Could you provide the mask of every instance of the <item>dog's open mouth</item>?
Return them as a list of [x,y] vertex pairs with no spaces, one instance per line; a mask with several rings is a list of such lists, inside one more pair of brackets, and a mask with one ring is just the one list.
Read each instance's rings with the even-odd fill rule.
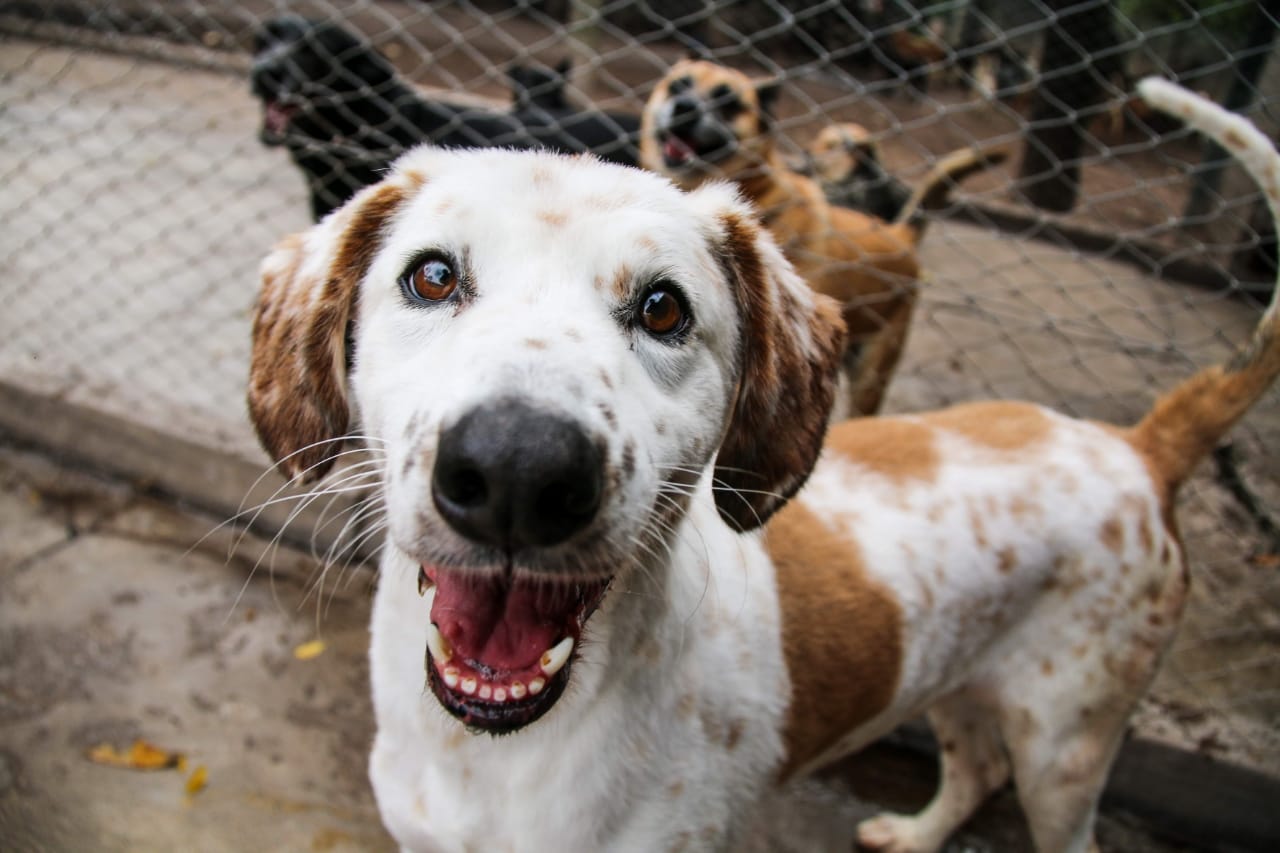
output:
[[508,733],[534,722],[552,707],[564,691],[585,624],[603,597],[610,581],[558,582],[513,575],[484,576],[424,566],[419,573],[419,591],[431,597],[426,664],[429,686],[444,708],[468,726],[494,734]]
[[666,167],[676,169],[687,165],[698,155],[694,144],[675,133],[669,132],[664,134],[661,143],[662,156]]
[[268,143],[283,140],[287,134],[292,120],[297,111],[297,107],[288,105],[278,101],[265,101],[263,111],[262,140]]

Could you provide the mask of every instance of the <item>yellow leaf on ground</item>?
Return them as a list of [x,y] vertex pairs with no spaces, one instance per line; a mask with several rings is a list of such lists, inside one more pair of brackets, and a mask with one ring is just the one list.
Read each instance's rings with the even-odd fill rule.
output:
[[206,766],[198,765],[188,778],[185,785],[185,789],[188,796],[195,795],[204,789],[207,784],[208,771]]
[[118,751],[110,744],[101,744],[89,750],[88,757],[93,762],[104,765],[137,770],[154,770],[167,769],[179,766],[183,759],[181,754],[162,749],[139,738],[132,745],[128,751],[122,752]]
[[299,660],[309,660],[317,657],[325,651],[326,645],[323,640],[315,640],[303,643],[295,647],[294,652],[295,658]]

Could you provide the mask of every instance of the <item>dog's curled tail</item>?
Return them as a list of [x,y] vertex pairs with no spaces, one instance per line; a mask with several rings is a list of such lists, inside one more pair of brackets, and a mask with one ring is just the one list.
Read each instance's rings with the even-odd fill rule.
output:
[[[1229,362],[1203,370],[1162,396],[1147,415],[1131,430],[1131,440],[1154,466],[1170,489],[1175,489],[1216,443],[1248,410],[1280,374],[1280,282],[1249,341]],[[1273,220],[1280,223],[1280,156],[1270,141],[1250,121],[1161,78],[1147,78],[1138,85],[1139,94],[1153,107],[1177,117],[1230,151],[1263,190]]]
[[927,221],[926,213],[947,207],[951,191],[966,178],[1002,163],[1008,156],[1007,150],[995,148],[989,149],[972,147],[954,151],[940,159],[917,186],[896,217],[894,224],[910,225],[915,230],[917,241],[923,237]]

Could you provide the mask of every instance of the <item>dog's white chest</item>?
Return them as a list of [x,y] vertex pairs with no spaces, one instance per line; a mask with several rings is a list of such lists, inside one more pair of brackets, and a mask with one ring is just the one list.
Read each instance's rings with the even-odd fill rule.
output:
[[[779,646],[777,601],[766,562],[755,542],[729,537],[736,554],[720,562],[733,572],[672,581],[671,603],[641,615],[625,607],[592,618],[599,628],[576,665],[575,683],[553,711],[529,728],[505,737],[471,733],[444,712],[423,685],[427,614],[414,589],[415,568],[393,557],[385,559],[374,610],[371,663],[378,731],[369,770],[384,821],[403,848],[422,851],[507,850],[659,850],[685,843],[688,850],[719,849],[739,826],[781,756],[780,725],[789,688]],[[759,565],[744,569],[738,543],[747,542]],[[611,592],[625,603],[626,592]]]

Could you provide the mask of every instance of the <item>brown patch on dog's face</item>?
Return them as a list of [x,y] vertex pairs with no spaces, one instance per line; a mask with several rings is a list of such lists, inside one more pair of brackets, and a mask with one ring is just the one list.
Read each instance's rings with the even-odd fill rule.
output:
[[804,504],[793,502],[779,511],[766,530],[765,544],[776,567],[784,653],[793,688],[784,735],[788,757],[781,775],[785,779],[835,746],[840,739],[887,708],[894,697],[901,674],[903,651],[903,614],[893,594],[868,575],[857,543],[830,530]]
[[747,171],[757,170],[772,157],[773,143],[768,133],[767,109],[777,89],[772,82],[756,82],[736,70],[705,61],[685,60],[677,63],[658,84],[648,100],[642,116],[640,155],[643,166],[666,175],[687,190],[713,177],[734,178]]
[[805,482],[821,448],[835,389],[837,371],[844,344],[843,327],[836,304],[801,289],[802,283],[794,279],[795,290],[788,290],[780,276],[793,275],[776,250],[762,246],[758,225],[731,214],[724,216],[723,263],[737,299],[742,320],[741,371],[738,393],[716,463],[717,505],[723,519],[737,530],[750,530],[760,525]]
[[262,265],[262,285],[255,311],[248,397],[249,411],[261,443],[286,474],[307,481],[323,476],[342,447],[338,439],[346,433],[349,423],[346,383],[348,329],[354,320],[354,292],[381,246],[385,225],[406,199],[405,188],[386,182],[364,191],[317,229],[339,230],[335,249],[328,259],[316,259],[307,234],[288,236]]

